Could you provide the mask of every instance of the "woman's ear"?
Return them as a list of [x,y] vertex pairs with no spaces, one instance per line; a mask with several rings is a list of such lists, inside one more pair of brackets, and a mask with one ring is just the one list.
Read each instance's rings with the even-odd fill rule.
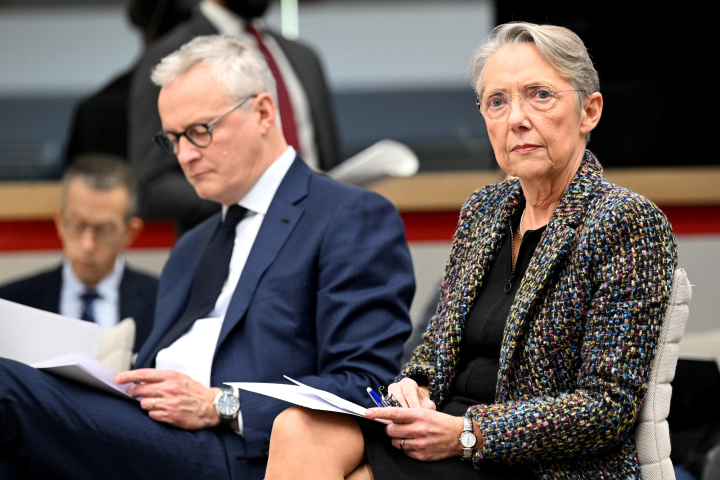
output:
[[598,92],[596,92],[586,97],[584,102],[580,120],[580,133],[584,136],[595,128],[599,121],[602,113],[603,103],[602,95]]

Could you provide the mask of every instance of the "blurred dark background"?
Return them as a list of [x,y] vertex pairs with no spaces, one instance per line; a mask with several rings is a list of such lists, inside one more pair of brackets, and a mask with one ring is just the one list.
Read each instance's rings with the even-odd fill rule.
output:
[[[718,20],[697,2],[679,2],[668,8],[657,3],[612,1],[561,2],[503,1],[317,0],[300,2],[300,39],[312,44],[324,59],[333,90],[344,157],[348,157],[385,137],[406,143],[419,154],[422,171],[495,169],[482,117],[477,112],[466,66],[472,52],[493,25],[515,20],[555,24],[571,28],[584,40],[599,71],[605,103],[603,117],[589,145],[606,167],[707,165],[720,163],[709,147],[712,135],[706,132],[716,100],[708,71],[718,49]],[[81,100],[121,74],[139,54],[143,41],[124,14],[127,2],[119,0],[0,0],[0,135],[0,180],[58,179],[71,148],[69,133],[75,109]],[[94,11],[107,23],[111,17],[126,23],[126,38],[137,37],[118,60],[116,69],[90,84],[61,85],[62,75],[58,75],[58,86],[23,87],[22,79],[10,78],[14,62],[43,63],[43,52],[28,49],[44,44],[9,32],[18,17],[31,26],[34,18],[40,22],[73,25],[66,17],[81,13],[90,20]],[[96,37],[104,33],[88,31],[87,40],[76,55],[84,56]],[[191,9],[196,0],[178,0],[177,7]],[[267,23],[279,22],[279,7],[275,5],[276,12]],[[44,74],[53,76],[51,58]],[[386,44],[378,49],[377,38],[387,38]],[[113,58],[100,59],[112,65]],[[443,62],[447,56],[457,60]]]

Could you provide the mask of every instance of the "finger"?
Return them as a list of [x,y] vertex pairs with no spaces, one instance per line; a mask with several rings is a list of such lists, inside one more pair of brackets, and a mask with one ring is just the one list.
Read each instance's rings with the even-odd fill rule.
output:
[[436,407],[435,403],[430,400],[426,398],[421,403],[421,408],[427,409],[435,411]]
[[412,439],[406,438],[394,438],[391,442],[394,447],[406,453],[409,452],[414,451]]
[[403,394],[403,398],[406,400],[408,408],[419,408],[421,399],[420,400],[419,395],[423,395],[415,383],[415,385],[407,385],[402,386]]
[[140,369],[136,370],[121,372],[115,375],[114,380],[115,384],[121,384],[134,382],[135,383],[157,383],[165,380],[166,376],[165,372],[161,370],[151,369]]
[[407,407],[407,402],[403,399],[402,392],[398,383],[388,385],[387,389],[390,395],[391,394],[403,407]]
[[143,410],[150,411],[157,411],[161,410],[161,400],[156,397],[147,397],[140,400],[140,405]]
[[142,397],[146,397],[150,398],[161,397],[165,395],[157,383],[147,383],[145,384],[131,384],[127,391],[127,394],[135,398]]
[[366,418],[390,420],[394,423],[410,423],[414,421],[417,414],[412,410],[405,408],[388,407],[384,408],[373,408],[366,410],[365,414]]

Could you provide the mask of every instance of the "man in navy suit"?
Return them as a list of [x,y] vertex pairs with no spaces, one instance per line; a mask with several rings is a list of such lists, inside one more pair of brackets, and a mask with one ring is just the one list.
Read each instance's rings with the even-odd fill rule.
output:
[[135,215],[137,196],[134,181],[127,167],[121,159],[103,154],[88,154],[77,159],[63,175],[61,205],[55,212],[55,224],[63,246],[64,259],[62,265],[49,271],[0,287],[0,298],[70,317],[93,321],[105,328],[111,328],[124,318],[133,317],[136,325],[135,352],[145,342],[152,328],[158,280],[127,267],[122,251],[133,241],[143,228],[143,221]]
[[158,104],[164,130],[156,138],[162,148],[175,154],[185,175],[200,197],[222,204],[222,212],[200,224],[178,240],[160,280],[154,329],[137,357],[136,370],[117,374],[116,383],[133,383],[127,393],[139,399],[139,404],[104,394],[6,360],[0,360],[0,476],[31,470],[53,478],[214,478],[261,479],[264,475],[273,419],[290,404],[248,392],[222,388],[224,382],[283,382],[283,375],[370,407],[365,388],[388,383],[398,371],[403,342],[411,330],[407,311],[414,291],[412,266],[400,217],[390,202],[371,192],[341,184],[311,170],[286,142],[278,123],[274,80],[260,52],[233,37],[199,37],[164,59],[153,72],[153,81],[162,86]]

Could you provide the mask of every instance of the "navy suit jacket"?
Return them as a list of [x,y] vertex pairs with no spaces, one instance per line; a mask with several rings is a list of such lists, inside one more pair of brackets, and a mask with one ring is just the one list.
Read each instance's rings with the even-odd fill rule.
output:
[[[297,156],[275,195],[261,226],[228,308],[216,348],[211,373],[211,386],[222,386],[223,382],[257,382],[286,383],[283,374],[311,386],[332,392],[362,405],[371,406],[365,389],[390,382],[399,369],[403,343],[411,329],[408,312],[414,289],[414,276],[402,220],[395,209],[386,199],[372,192],[338,183],[309,169]],[[163,336],[183,312],[200,258],[220,225],[220,214],[208,219],[181,237],[171,253],[160,280],[154,329],[138,357],[136,367],[154,365],[150,354]],[[222,433],[233,478],[263,479],[272,423],[277,414],[289,407],[288,403],[240,390],[244,437],[229,430]]]
[[[131,269],[126,266],[124,271],[119,290],[120,307],[119,318],[133,317],[136,324],[136,337],[133,351],[137,352],[146,340],[152,328],[158,283],[157,279]],[[0,298],[54,313],[59,313],[62,284],[62,266],[52,270],[0,287]]]

